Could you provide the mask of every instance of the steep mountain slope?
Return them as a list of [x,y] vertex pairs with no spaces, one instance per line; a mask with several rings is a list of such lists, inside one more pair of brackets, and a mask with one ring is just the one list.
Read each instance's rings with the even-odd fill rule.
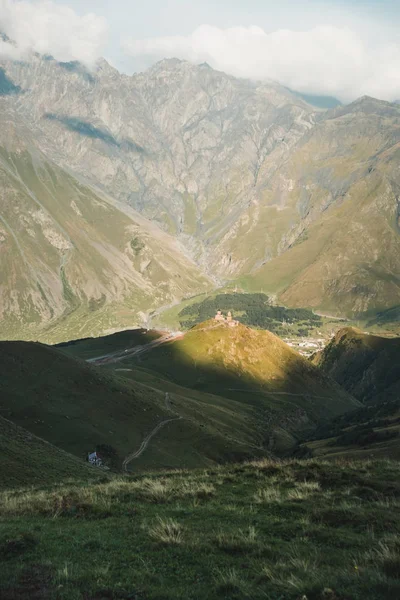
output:
[[400,304],[398,197],[400,183],[397,169],[400,131],[400,106],[368,98],[326,112],[318,110],[275,82],[256,83],[231,77],[203,65],[197,66],[173,59],[162,61],[144,73],[126,77],[102,61],[92,74],[76,63],[59,63],[48,57],[35,56],[25,63],[6,61],[0,63],[9,84],[1,99],[2,105],[17,107],[17,118],[23,121],[43,153],[62,166],[100,187],[112,197],[127,203],[179,238],[204,272],[225,280],[245,276],[244,285],[253,290],[278,293],[283,303],[293,306],[308,306],[349,315],[382,311]]
[[82,460],[48,443],[0,416],[0,451],[1,455],[0,468],[0,488],[23,487],[38,484],[42,485],[55,483],[59,483],[64,480],[82,481],[95,480],[106,473],[90,466]]
[[[2,100],[17,105],[19,113],[28,122],[42,150],[62,166],[67,166],[104,188],[114,197],[126,201],[148,217],[160,223],[169,232],[180,236],[191,249],[194,256],[207,268],[212,250],[220,238],[230,231],[240,214],[258,195],[260,167],[266,163],[268,173],[274,173],[306,130],[312,127],[315,109],[285,88],[275,83],[259,84],[237,79],[216,71],[205,65],[197,66],[173,59],[162,61],[145,73],[129,77],[122,75],[102,60],[94,73],[87,73],[80,65],[58,63],[52,59],[35,56],[27,63],[4,62],[4,68],[10,80],[24,92]],[[233,265],[225,250],[225,255],[213,261],[211,273],[221,275],[236,274],[244,264],[233,257]]]
[[232,328],[225,324],[210,320],[195,327],[185,334],[184,338],[163,345],[145,354],[123,360],[124,367],[131,365],[151,373],[158,373],[176,384],[200,391],[219,395],[253,407],[257,411],[259,423],[270,448],[281,449],[293,446],[292,434],[301,435],[302,430],[312,430],[318,421],[356,408],[360,404],[332,380],[270,332],[251,329],[242,325]]
[[36,149],[28,131],[14,125],[17,120],[14,110],[2,114],[0,137],[0,336],[4,339],[39,338],[45,341],[59,341],[96,333],[112,328],[140,322],[140,312],[174,301],[195,289],[205,289],[209,284],[176,241],[134,212],[116,207],[104,194],[98,193],[49,161]]
[[[364,98],[357,102],[327,114],[301,141],[279,175],[283,182],[291,182],[291,191],[288,195],[285,209],[296,208],[297,215],[278,246],[279,257],[265,264],[255,274],[250,287],[278,292],[282,301],[292,306],[311,306],[348,314],[360,314],[398,305],[400,301],[400,254],[399,197],[400,181],[397,167],[400,155],[400,107],[368,98]],[[278,181],[271,183],[271,189],[276,193]]]
[[258,415],[252,414],[251,408],[224,399],[185,394],[184,388],[169,390],[152,377],[143,383],[122,377],[122,373],[101,369],[71,357],[55,348],[32,342],[0,342],[0,411],[2,416],[56,446],[81,458],[100,445],[112,447],[113,467],[121,469],[125,458],[137,452],[151,433],[163,422],[162,427],[147,445],[144,452],[129,464],[135,470],[146,468],[207,466],[216,462],[266,455],[267,451],[255,442]]
[[350,393],[364,403],[369,404],[383,403],[400,400],[400,338],[385,338],[365,334],[353,328],[343,328],[323,351],[314,356],[313,363],[334,379]]

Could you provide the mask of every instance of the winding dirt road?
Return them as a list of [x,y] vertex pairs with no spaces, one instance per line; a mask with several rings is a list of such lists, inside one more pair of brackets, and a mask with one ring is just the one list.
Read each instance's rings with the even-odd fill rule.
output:
[[[128,465],[134,460],[140,457],[146,449],[150,441],[158,432],[162,428],[167,424],[171,422],[180,420],[184,417],[179,416],[179,417],[170,418],[162,421],[156,425],[156,426],[145,438],[142,442],[138,450],[126,456],[122,464],[122,468],[126,473],[128,470]],[[168,410],[172,410],[171,407],[169,394],[167,391],[165,394],[165,403]]]

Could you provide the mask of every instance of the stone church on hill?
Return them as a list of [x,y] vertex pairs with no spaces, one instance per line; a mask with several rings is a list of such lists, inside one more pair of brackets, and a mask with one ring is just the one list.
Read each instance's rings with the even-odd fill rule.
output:
[[236,327],[239,323],[238,321],[233,319],[231,311],[228,312],[227,317],[223,315],[221,310],[218,310],[216,314],[215,319],[217,321],[226,323],[228,326],[232,327]]

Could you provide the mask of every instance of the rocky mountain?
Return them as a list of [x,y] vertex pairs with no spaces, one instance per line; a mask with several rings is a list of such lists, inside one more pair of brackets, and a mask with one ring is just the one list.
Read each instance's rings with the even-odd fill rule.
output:
[[[30,63],[7,63],[7,77],[24,93],[14,94],[13,101],[22,115],[27,119],[43,151],[50,154],[62,166],[71,168],[101,186],[115,198],[126,202],[186,242],[196,257],[206,265],[209,258],[206,246],[214,246],[230,230],[245,207],[258,197],[260,169],[268,157],[268,172],[273,173],[292,147],[311,126],[314,120],[312,107],[278,84],[258,85],[217,72],[207,65],[195,66],[179,60],[164,60],[145,73],[129,77],[121,75],[104,61],[100,62],[95,74],[87,73],[78,64],[61,64],[49,58],[34,57]],[[226,255],[212,262],[213,272],[224,276],[238,273],[244,262],[238,259],[227,269],[230,258]]]
[[[248,289],[277,293],[286,305],[312,307],[345,314],[375,313],[400,304],[399,174],[397,169],[400,135],[400,106],[367,98],[326,111],[316,109],[299,96],[274,82],[256,83],[235,78],[211,69],[207,64],[197,66],[177,59],[164,60],[145,72],[128,77],[101,60],[93,73],[76,63],[59,63],[51,58],[34,55],[28,62],[4,61],[0,64],[0,112],[11,114],[10,127],[21,127],[45,161],[49,160],[96,195],[118,202],[119,215],[132,208],[154,223],[181,243],[178,254],[189,268],[189,279],[179,292],[199,289],[189,280],[200,272],[218,282],[237,279]],[[153,304],[167,304],[176,294],[172,292],[154,300]],[[97,301],[106,292],[95,283]],[[142,252],[140,240],[133,251],[139,258]],[[111,295],[123,296],[118,282]],[[152,235],[163,236],[153,225]]]
[[343,314],[372,314],[376,311],[396,306],[400,303],[400,182],[398,166],[400,155],[400,107],[370,98],[363,98],[353,104],[328,113],[302,138],[279,174],[279,179],[271,183],[271,191],[281,198],[280,181],[291,182],[292,188],[284,206],[292,215],[292,221],[282,236],[277,248],[278,257],[259,268],[250,279],[253,287],[267,286],[280,293],[281,301],[290,305],[317,307]]
[[29,130],[14,126],[18,119],[13,110],[2,112],[0,132],[0,177],[1,193],[0,216],[0,302],[1,336],[8,339],[35,338],[50,341],[59,341],[93,334],[138,322],[141,314],[161,305],[170,303],[195,290],[204,290],[210,283],[189,258],[176,240],[127,207],[122,210],[103,192],[99,193],[52,162],[36,147]]

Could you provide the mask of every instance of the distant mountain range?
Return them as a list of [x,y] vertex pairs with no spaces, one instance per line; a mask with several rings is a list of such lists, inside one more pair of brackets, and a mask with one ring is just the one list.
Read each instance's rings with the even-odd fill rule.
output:
[[255,83],[176,59],[163,60],[147,71],[130,77],[121,74],[102,59],[93,73],[78,63],[60,63],[51,58],[34,55],[27,62],[0,61],[0,171],[2,194],[0,201],[0,308],[2,337],[35,337],[55,342],[141,322],[149,310],[175,302],[180,298],[234,280],[245,289],[277,294],[284,304],[322,309],[338,314],[371,316],[400,304],[400,171],[400,106],[365,97],[349,105],[322,111],[315,99],[299,95],[273,82]]

